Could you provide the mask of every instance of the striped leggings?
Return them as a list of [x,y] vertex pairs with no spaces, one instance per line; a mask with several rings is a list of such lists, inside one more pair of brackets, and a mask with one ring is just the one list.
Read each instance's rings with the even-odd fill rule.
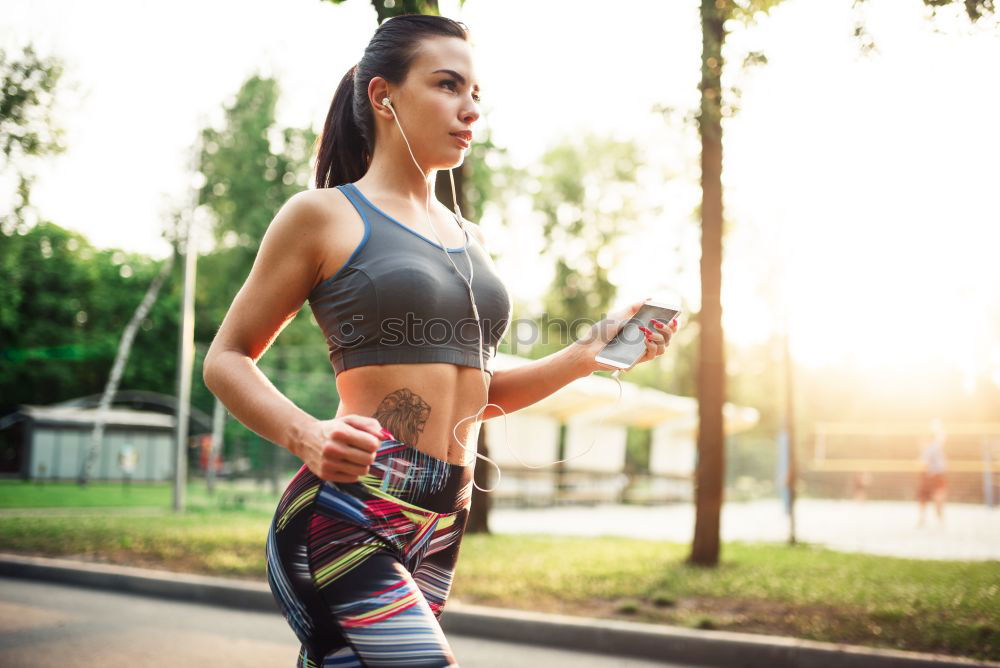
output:
[[353,484],[321,481],[304,465],[285,489],[276,509],[265,544],[268,583],[281,611],[301,643],[297,666],[313,668],[332,666],[458,666],[438,621],[447,600],[471,500],[472,465],[462,466],[437,459],[401,442],[388,440],[381,443],[368,473]]

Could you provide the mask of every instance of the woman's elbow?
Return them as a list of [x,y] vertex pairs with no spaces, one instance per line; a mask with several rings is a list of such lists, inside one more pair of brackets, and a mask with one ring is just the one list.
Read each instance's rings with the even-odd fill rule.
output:
[[210,350],[203,361],[202,376],[203,383],[206,387],[214,396],[215,390],[213,386],[215,367],[215,359]]
[[202,370],[202,379],[207,389],[214,394],[216,394],[216,388],[215,386],[220,368],[220,351],[216,339],[210,346],[203,361]]

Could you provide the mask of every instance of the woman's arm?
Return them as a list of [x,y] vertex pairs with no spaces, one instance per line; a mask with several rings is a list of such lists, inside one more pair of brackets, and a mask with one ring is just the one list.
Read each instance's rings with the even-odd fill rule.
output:
[[[574,380],[589,374],[580,355],[582,348],[574,343],[546,357],[528,362],[521,366],[510,369],[496,370],[493,374],[489,389],[489,403],[501,406],[504,412],[508,414],[535,403],[543,399]],[[501,412],[495,406],[488,406],[483,413],[483,420],[501,416]]]
[[316,419],[298,407],[279,391],[259,369],[256,362],[300,309],[316,279],[319,263],[315,241],[323,219],[307,191],[294,194],[280,209],[266,231],[247,280],[235,297],[212,343],[204,361],[203,376],[206,386],[242,424],[262,437],[295,453],[304,432]]
[[[489,391],[489,401],[498,405],[508,414],[544,399],[573,380],[589,375],[594,371],[611,370],[615,368],[596,361],[597,354],[617,333],[628,319],[641,308],[643,301],[638,301],[594,324],[585,336],[553,354],[512,369],[498,370],[494,372]],[[676,319],[670,324],[654,322],[654,329],[647,331],[647,351],[633,366],[653,359],[663,353],[677,327]],[[483,420],[503,415],[496,407],[488,407],[484,412]]]
[[264,438],[287,449],[300,459],[317,478],[337,482],[355,482],[367,472],[383,437],[378,420],[369,416],[349,415],[323,420],[315,418],[299,408],[275,388],[255,363],[295,315],[321,276],[323,247],[317,240],[328,239],[338,214],[328,212],[329,204],[318,200],[314,191],[303,191],[292,196],[280,209],[266,231],[247,280],[238,292],[217,333],[206,356],[203,375],[207,387],[241,423]]

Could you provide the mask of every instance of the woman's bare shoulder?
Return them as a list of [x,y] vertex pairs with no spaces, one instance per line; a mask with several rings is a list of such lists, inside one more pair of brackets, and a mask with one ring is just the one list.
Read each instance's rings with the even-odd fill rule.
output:
[[364,224],[357,211],[344,194],[335,188],[322,188],[300,191],[291,197],[286,205],[295,207],[297,211],[295,218],[303,222],[303,230],[317,254],[318,269],[314,285],[335,274],[347,260],[364,236]]
[[308,190],[293,194],[284,202],[265,231],[249,274],[235,297],[212,344],[213,348],[238,350],[256,359],[262,354],[281,330],[299,310],[320,278],[332,273],[329,267],[339,262],[337,269],[346,259],[364,231],[359,220],[357,226],[361,232],[356,235],[345,209],[337,200],[343,194]]
[[324,228],[343,222],[354,209],[345,196],[334,188],[323,188],[303,190],[293,194],[286,202],[283,208],[291,208],[292,218],[303,224]]

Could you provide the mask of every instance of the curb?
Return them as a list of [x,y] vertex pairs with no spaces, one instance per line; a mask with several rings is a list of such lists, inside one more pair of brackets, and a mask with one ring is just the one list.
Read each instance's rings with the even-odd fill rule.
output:
[[[1000,668],[1000,664],[944,655],[918,653],[726,631],[707,631],[655,624],[589,618],[497,608],[451,602],[441,620],[444,632],[600,654],[702,665],[783,668],[841,667],[846,668],[895,668],[984,666]],[[217,577],[62,559],[0,553],[0,576],[35,579],[220,606],[277,613],[278,608],[267,584]]]

